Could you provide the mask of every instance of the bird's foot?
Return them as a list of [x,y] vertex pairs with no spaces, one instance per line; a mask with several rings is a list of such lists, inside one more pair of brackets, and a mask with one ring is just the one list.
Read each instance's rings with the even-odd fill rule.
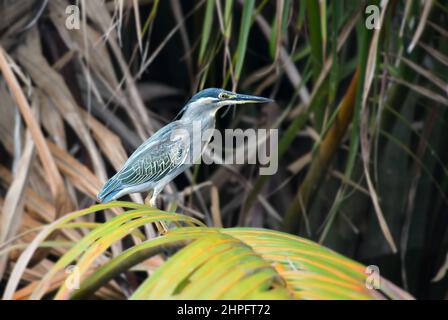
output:
[[153,194],[154,195],[150,196],[149,195],[145,198],[144,203],[149,206],[155,208],[157,208],[157,196],[156,196]]
[[165,222],[164,221],[160,221],[156,223],[156,226],[159,232],[159,233],[161,236],[166,234],[167,232],[168,234],[169,229]]
[[[159,221],[154,223],[160,235],[162,235],[166,234],[169,230],[165,222],[161,221]],[[145,204],[149,205],[150,207],[157,208],[157,196],[156,196],[153,194],[150,198],[149,196],[145,198]]]

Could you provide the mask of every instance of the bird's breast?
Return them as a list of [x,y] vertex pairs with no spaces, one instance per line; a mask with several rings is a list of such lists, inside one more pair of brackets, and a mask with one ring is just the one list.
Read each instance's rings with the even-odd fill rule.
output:
[[203,152],[209,143],[212,137],[215,126],[215,121],[214,117],[208,119],[196,122],[191,125],[193,125],[190,138],[190,154],[194,164],[200,159]]

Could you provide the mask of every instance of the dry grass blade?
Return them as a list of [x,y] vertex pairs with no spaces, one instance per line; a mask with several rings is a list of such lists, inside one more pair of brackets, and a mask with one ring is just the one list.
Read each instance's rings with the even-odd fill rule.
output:
[[420,46],[426,50],[430,55],[440,62],[446,66],[448,66],[448,56],[445,54],[439,51],[427,44],[420,42],[419,41],[419,46]]
[[211,209],[210,209],[212,216],[213,221],[213,225],[216,227],[223,227],[223,223],[222,223],[220,206],[218,189],[214,186],[212,185],[210,189],[211,195]]
[[113,53],[123,74],[123,77],[127,86],[126,88],[129,95],[129,102],[136,110],[140,119],[136,119],[134,120],[142,123],[140,135],[142,139],[146,139],[150,133],[154,132],[156,128],[152,120],[150,120],[146,110],[146,108],[138,92],[134,79],[124,58],[116,39],[116,33],[112,31],[108,34],[109,27],[113,25],[112,20],[107,10],[104,9],[105,4],[97,1],[86,1],[86,11],[89,18],[98,23],[101,27],[103,32],[110,35],[107,39],[111,47]]
[[186,64],[188,71],[189,77],[193,84],[194,78],[194,74],[192,58],[191,51],[191,46],[190,42],[185,23],[184,22],[181,1],[177,0],[170,0],[170,4],[172,8],[173,13],[177,23],[181,25],[180,30],[180,34],[185,53],[184,57],[185,57]]
[[140,11],[138,3],[138,0],[133,0],[133,3],[132,3],[134,10],[134,14],[135,22],[137,33],[137,39],[141,55],[142,53],[143,55],[143,49],[142,40],[143,36],[142,35],[141,24],[140,15]]
[[421,14],[419,23],[413,37],[411,42],[408,47],[407,50],[408,53],[411,53],[416,45],[419,41],[422,34],[426,25],[428,17],[434,2],[433,0],[428,0],[424,1],[422,14]]
[[6,55],[2,47],[0,47],[0,69],[2,72],[17,103],[17,105],[30,131],[32,137],[36,145],[37,152],[46,173],[46,175],[55,203],[56,210],[60,215],[69,211],[72,207],[65,197],[65,188],[64,183],[52,157],[38,124],[33,116],[31,109],[20,86],[9,65],[6,58]]
[[356,92],[358,84],[359,74],[358,68],[353,76],[349,87],[338,109],[337,115],[332,125],[325,135],[313,160],[304,180],[301,185],[288,209],[283,222],[283,229],[292,233],[297,232],[299,225],[302,213],[306,219],[305,211],[309,201],[316,192],[316,187],[321,180],[325,173],[348,128],[353,116]]
[[393,82],[394,81],[411,89],[423,96],[429,99],[444,105],[448,107],[448,99],[441,95],[429,89],[424,86],[411,83],[405,80],[400,79],[396,78],[393,78]]
[[49,134],[52,139],[58,146],[62,148],[67,149],[67,140],[64,123],[62,116],[57,112],[53,112],[56,107],[52,103],[50,99],[46,95],[40,94],[40,105],[41,111],[45,116],[41,118],[42,124],[45,129]]
[[431,281],[433,282],[437,282],[442,280],[444,278],[448,271],[448,253],[447,253],[445,261],[440,268],[437,273]]
[[[348,39],[351,32],[352,32],[361,16],[361,11],[357,9],[350,18],[342,30],[338,37],[337,42],[337,53],[341,50]],[[333,56],[329,56],[331,57],[327,57],[317,80],[314,85],[310,97],[310,101],[313,101],[316,97],[323,83],[327,77],[330,71],[333,64]],[[306,111],[309,107],[310,103],[305,104],[301,104],[292,110],[289,115],[288,118],[292,119],[295,118],[303,111],[302,108],[304,106]]]
[[433,83],[438,87],[445,93],[448,95],[448,83],[444,81],[440,78],[436,76],[434,72],[431,72],[424,68],[418,65],[410,60],[406,58],[402,57],[401,59],[408,65],[417,72],[422,75]]
[[79,114],[75,101],[64,81],[61,75],[56,72],[47,62],[41,53],[41,49],[39,46],[38,37],[34,34],[30,34],[27,45],[21,46],[18,53],[19,59],[34,81],[37,85],[47,96],[59,110],[61,115],[70,125],[77,134],[86,147],[92,160],[95,171],[102,181],[106,181],[106,174],[104,165],[98,151],[86,126]]
[[308,153],[297,159],[292,163],[288,165],[288,170],[292,172],[293,174],[297,174],[299,172],[305,167],[312,161],[312,154],[310,153]]
[[[381,28],[375,30],[373,37],[371,41],[365,73],[364,88],[361,103],[361,121],[360,128],[361,150],[364,171],[371,199],[382,231],[394,254],[398,251],[394,240],[384,216],[384,214],[379,203],[378,195],[372,181],[369,170],[370,148],[370,142],[368,138],[368,134],[369,126],[368,122],[369,114],[367,107],[367,100],[375,73],[378,47],[378,42],[380,34]],[[380,7],[382,7],[380,20],[382,24],[388,4],[388,0],[383,0]]]
[[406,1],[405,10],[403,15],[404,17],[401,22],[400,31],[399,33],[400,37],[403,37],[403,33],[406,25],[407,20],[409,16],[410,10],[413,3],[413,1]]
[[[3,243],[15,235],[20,226],[23,216],[24,191],[26,187],[27,181],[29,176],[29,172],[35,151],[35,145],[28,131],[26,135],[26,140],[24,149],[16,170],[14,179],[6,195],[2,208],[0,238],[0,243]],[[7,255],[0,257],[0,278],[2,278],[6,263]]]
[[[55,215],[55,209],[52,205],[29,188],[25,189],[25,205],[29,211],[36,213],[41,220],[46,222],[50,222],[54,219]],[[9,170],[2,166],[0,166],[0,182],[3,186],[8,187],[10,186],[13,180],[12,174],[9,171]]]
[[[279,59],[282,64],[285,71],[288,77],[292,84],[298,91],[300,97],[305,104],[309,104],[310,100],[310,94],[306,86],[303,85],[303,80],[301,75],[291,59],[291,58],[284,46],[280,46],[279,52],[280,54]],[[268,39],[271,33],[271,29],[265,19],[261,15],[257,15],[255,18],[266,39],[267,37]]]

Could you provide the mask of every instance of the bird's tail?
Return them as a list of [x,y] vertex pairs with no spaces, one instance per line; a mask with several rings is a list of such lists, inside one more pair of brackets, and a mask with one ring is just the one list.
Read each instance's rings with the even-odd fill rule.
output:
[[118,193],[123,190],[123,186],[119,179],[118,180],[116,176],[114,176],[106,182],[101,191],[97,194],[97,198],[101,203],[105,203],[110,201],[115,200]]

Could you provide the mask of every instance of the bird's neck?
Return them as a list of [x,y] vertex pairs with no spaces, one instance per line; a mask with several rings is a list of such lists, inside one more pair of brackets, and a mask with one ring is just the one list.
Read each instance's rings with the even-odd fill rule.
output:
[[195,110],[187,109],[183,115],[182,114],[181,120],[191,122],[197,121],[206,123],[208,122],[212,122],[214,123],[217,110],[216,108],[210,109],[212,108],[204,108],[201,110]]
[[[191,136],[188,138],[192,139],[191,142],[190,152],[194,163],[200,158],[202,153],[205,149],[209,142],[213,134],[213,130],[215,127],[215,112],[192,112],[190,113],[186,112],[179,121],[183,123],[183,128],[187,130]],[[201,146],[200,148],[196,148],[193,146]]]
[[194,133],[200,133],[198,134],[193,134],[193,138],[200,139],[202,145],[205,146],[208,142],[213,129],[215,128],[215,115],[216,111],[204,110],[202,113],[198,112],[185,113],[180,120],[180,121],[184,122],[185,127],[192,129]]

